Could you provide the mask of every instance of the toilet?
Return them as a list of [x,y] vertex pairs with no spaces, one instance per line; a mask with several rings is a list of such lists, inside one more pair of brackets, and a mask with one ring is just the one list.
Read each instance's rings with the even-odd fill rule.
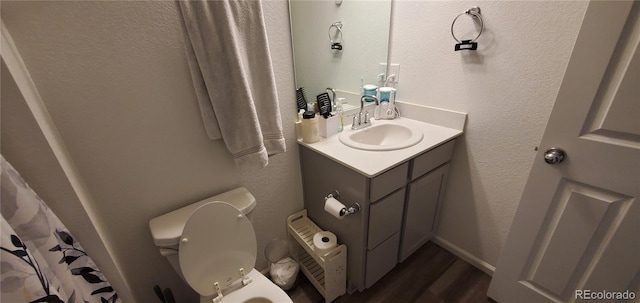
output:
[[200,295],[200,302],[228,303],[247,302],[245,303],[293,302],[285,292],[254,268],[257,254],[257,246],[255,234],[248,216],[255,206],[256,200],[248,190],[241,187],[195,203],[150,220],[149,225],[155,243],[159,248],[161,254],[167,258],[172,266],[184,281]]

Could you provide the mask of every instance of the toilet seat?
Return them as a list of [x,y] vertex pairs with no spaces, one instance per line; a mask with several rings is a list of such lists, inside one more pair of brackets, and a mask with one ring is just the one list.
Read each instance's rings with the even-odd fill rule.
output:
[[[257,270],[255,268],[246,275],[253,280],[253,282],[243,287],[241,291],[233,291],[225,294],[224,298],[219,303],[242,303],[246,302],[257,303],[294,303],[284,290],[274,284],[266,277]],[[202,303],[212,303],[213,296],[201,296],[199,302]]]
[[[184,227],[179,246],[179,257],[180,267],[187,283],[202,296],[210,296],[218,293],[214,285],[216,281],[221,289],[226,289],[234,282],[242,278],[241,268],[246,275],[254,269],[257,253],[257,244],[254,230],[248,219],[235,207],[225,202],[209,202],[197,208],[188,219]],[[212,224],[216,228],[211,228]]]

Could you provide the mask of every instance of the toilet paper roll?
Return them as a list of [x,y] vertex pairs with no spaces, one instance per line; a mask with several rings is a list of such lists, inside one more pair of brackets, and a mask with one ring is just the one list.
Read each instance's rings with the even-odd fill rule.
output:
[[336,247],[337,247],[337,240],[336,235],[328,231],[323,231],[315,234],[313,238],[314,248],[314,252],[320,255],[323,255],[330,251]]
[[334,198],[328,198],[325,202],[324,210],[335,217],[341,220],[345,217],[340,215],[340,214],[343,209],[346,209],[345,205],[343,204],[339,201]]

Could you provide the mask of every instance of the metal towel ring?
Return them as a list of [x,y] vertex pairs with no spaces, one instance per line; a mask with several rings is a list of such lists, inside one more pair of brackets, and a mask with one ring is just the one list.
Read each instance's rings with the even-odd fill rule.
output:
[[[480,37],[483,31],[484,27],[483,18],[482,20],[481,11],[479,7],[475,6],[456,16],[453,21],[451,25],[451,32],[453,39],[459,43],[455,47],[455,51],[462,50],[477,50],[477,44],[476,40]],[[459,17],[464,15],[472,16],[473,20],[478,20],[480,24],[480,29],[476,37],[470,40],[460,40],[455,36],[454,31],[454,26]]]
[[[343,48],[341,44],[342,38],[342,21],[338,21],[332,24],[331,24],[328,30],[328,33],[329,39],[331,43],[331,49],[334,50],[342,50]],[[332,28],[336,29],[335,35],[332,35]],[[337,41],[334,41],[333,38],[335,36]]]

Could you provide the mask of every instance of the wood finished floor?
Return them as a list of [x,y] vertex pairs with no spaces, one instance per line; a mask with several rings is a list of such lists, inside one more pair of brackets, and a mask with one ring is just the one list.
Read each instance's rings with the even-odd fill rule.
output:
[[[490,276],[455,256],[432,242],[428,242],[408,259],[398,265],[372,287],[364,291],[345,295],[336,299],[334,303],[385,303],[389,302],[398,303],[437,303],[448,302],[452,303],[461,302],[494,302],[487,298],[486,294],[490,281]],[[304,275],[300,274],[295,286],[287,292],[292,299],[294,303],[325,303],[324,299]]]

